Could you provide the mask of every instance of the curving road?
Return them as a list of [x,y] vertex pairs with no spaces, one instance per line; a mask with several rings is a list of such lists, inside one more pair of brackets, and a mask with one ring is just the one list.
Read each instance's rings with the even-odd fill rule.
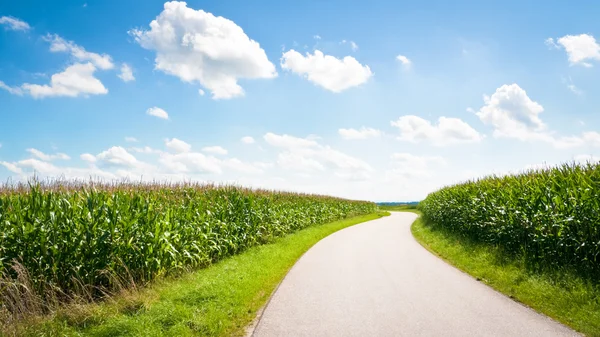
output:
[[254,331],[253,336],[496,336],[573,336],[577,334],[571,330],[498,293],[436,257],[419,245],[411,235],[410,226],[417,216],[411,213],[394,213],[390,216],[344,229],[325,238],[308,251],[294,266],[273,295]]

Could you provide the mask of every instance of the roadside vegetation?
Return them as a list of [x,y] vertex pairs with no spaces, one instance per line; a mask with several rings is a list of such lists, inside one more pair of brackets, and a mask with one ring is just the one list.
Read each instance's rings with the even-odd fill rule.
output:
[[323,238],[341,229],[390,214],[386,212],[378,212],[317,226],[313,226],[274,240],[269,244],[253,247],[242,253],[225,259],[211,266],[175,277],[159,278],[149,286],[139,291],[126,291],[101,303],[65,306],[54,313],[50,319],[30,319],[19,326],[18,334],[26,336],[190,336],[244,336],[250,324],[255,319],[259,310],[264,306],[279,283],[302,254]]
[[390,211],[411,211],[417,210],[418,204],[419,203],[388,203],[386,204],[378,204],[378,208],[381,210]]
[[555,168],[530,171],[521,174],[499,177],[495,176],[447,187],[431,194],[418,205],[423,217],[413,225],[413,234],[423,245],[458,267],[506,294],[590,336],[600,336],[600,165],[588,164],[584,165],[566,164]]
[[0,316],[3,327],[8,327],[27,317],[52,314],[66,304],[92,302],[142,287],[154,279],[205,267],[255,246],[274,242],[286,235],[306,228],[356,216],[374,213],[377,208],[373,203],[340,199],[330,197],[248,189],[238,187],[189,184],[137,184],[131,183],[109,184],[69,182],[34,183],[5,186],[0,189],[0,303]]

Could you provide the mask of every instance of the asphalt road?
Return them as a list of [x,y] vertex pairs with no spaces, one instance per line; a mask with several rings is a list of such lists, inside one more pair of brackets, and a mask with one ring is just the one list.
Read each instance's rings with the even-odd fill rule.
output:
[[411,213],[394,213],[390,216],[344,229],[322,240],[307,252],[293,267],[278,288],[267,305],[254,331],[253,336],[460,336],[575,336],[575,332],[495,291],[442,261],[420,246],[411,235],[410,225],[417,216]]

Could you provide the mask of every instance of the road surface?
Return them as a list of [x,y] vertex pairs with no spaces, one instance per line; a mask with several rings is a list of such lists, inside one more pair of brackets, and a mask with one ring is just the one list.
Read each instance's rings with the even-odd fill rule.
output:
[[437,258],[418,244],[412,236],[410,226],[417,215],[410,213],[393,213],[393,215],[344,229],[325,238],[308,251],[293,267],[278,288],[267,305],[253,333],[257,337],[284,336],[535,336],[575,336],[575,332],[495,291]]

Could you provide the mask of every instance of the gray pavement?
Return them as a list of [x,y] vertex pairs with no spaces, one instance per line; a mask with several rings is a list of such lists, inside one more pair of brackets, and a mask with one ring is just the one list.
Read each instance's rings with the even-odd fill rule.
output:
[[293,267],[278,288],[267,305],[254,331],[253,336],[468,336],[575,336],[575,332],[495,291],[447,264],[420,246],[411,235],[410,226],[417,216],[411,213],[394,213],[390,216],[344,229],[325,238],[308,251]]

